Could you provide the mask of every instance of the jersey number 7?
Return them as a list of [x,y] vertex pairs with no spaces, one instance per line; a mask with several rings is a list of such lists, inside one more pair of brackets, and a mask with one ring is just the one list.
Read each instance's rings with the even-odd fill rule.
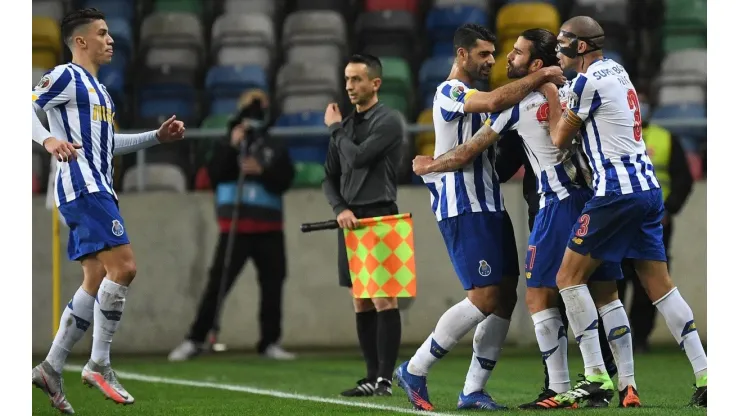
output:
[[627,99],[629,107],[634,113],[634,121],[633,132],[635,140],[639,142],[642,138],[642,123],[641,114],[638,97],[634,89],[630,89],[627,93]]

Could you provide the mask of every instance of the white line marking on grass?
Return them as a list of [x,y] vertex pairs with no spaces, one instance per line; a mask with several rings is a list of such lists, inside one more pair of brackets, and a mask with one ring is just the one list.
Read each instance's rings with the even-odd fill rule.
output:
[[[122,379],[134,380],[147,383],[176,385],[200,388],[210,388],[220,390],[232,391],[288,399],[363,408],[399,412],[397,413],[432,415],[439,416],[460,416],[454,414],[437,412],[419,411],[411,409],[357,401],[349,401],[337,399],[291,393],[275,390],[271,390],[231,384],[218,383],[152,376],[136,373],[116,371],[117,376]],[[67,365],[63,368],[67,371],[81,372],[82,366]],[[403,394],[402,389],[398,391]]]

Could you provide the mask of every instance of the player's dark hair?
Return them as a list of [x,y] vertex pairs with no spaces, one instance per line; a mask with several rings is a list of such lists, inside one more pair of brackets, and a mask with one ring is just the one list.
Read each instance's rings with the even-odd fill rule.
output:
[[382,65],[380,60],[375,56],[370,54],[366,54],[354,54],[349,58],[349,63],[361,63],[366,65],[369,79],[382,78]]
[[538,29],[530,29],[522,32],[521,37],[531,42],[530,59],[529,63],[533,62],[535,59],[539,59],[543,61],[543,67],[554,66],[560,64],[556,53],[557,39],[556,35],[545,29]]
[[73,11],[69,13],[62,19],[61,26],[61,33],[63,41],[70,47],[72,42],[72,35],[78,27],[86,25],[96,20],[105,20],[105,17],[103,13],[97,9],[93,8],[86,8]]
[[492,32],[487,28],[478,24],[466,23],[456,29],[453,39],[453,43],[455,52],[460,48],[463,48],[469,52],[476,44],[478,40],[488,41],[486,42],[494,43],[496,38]]

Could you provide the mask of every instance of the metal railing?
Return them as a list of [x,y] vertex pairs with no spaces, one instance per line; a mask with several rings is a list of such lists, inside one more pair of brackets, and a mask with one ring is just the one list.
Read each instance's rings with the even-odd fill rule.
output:
[[[272,127],[269,131],[270,135],[274,137],[287,138],[293,138],[303,136],[315,136],[328,135],[328,129],[323,126],[312,126],[308,127]],[[654,119],[650,121],[667,129],[683,128],[706,129],[707,123],[706,119]],[[209,140],[220,139],[226,136],[228,130],[225,128],[204,128],[188,129],[186,135],[186,140]],[[404,135],[406,136],[426,132],[433,132],[433,125],[429,124],[409,124],[405,122],[405,117],[400,117],[404,122]],[[145,169],[137,169],[136,182],[137,182],[136,189],[142,191],[146,189],[146,181],[147,181]],[[146,165],[146,150],[141,150],[137,152],[136,163],[137,167]],[[144,130],[126,130],[119,133],[139,133]]]

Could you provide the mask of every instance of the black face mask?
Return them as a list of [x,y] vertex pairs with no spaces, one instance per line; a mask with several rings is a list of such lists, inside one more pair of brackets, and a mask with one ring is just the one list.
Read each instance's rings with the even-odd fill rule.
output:
[[[585,37],[580,37],[571,32],[565,31],[561,31],[559,36],[568,39],[568,44],[565,46],[558,44],[556,48],[556,52],[563,54],[563,55],[572,59],[601,49],[603,48],[597,46],[593,41],[593,39],[599,38],[604,36],[603,33],[595,36]],[[584,41],[590,48],[580,53],[578,51],[578,41]]]

